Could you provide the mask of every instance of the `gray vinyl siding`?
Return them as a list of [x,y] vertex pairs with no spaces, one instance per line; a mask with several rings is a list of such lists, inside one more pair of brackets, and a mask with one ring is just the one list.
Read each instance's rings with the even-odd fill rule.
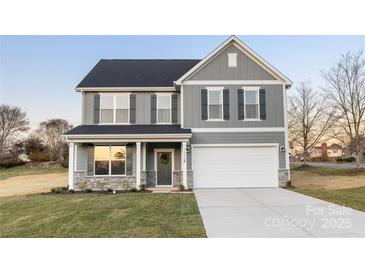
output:
[[[275,80],[275,78],[267,72],[241,51],[234,45],[230,44],[230,45],[204,66],[194,74],[186,80]],[[237,67],[228,67],[228,53],[237,53]]]
[[147,143],[147,153],[146,166],[146,170],[153,170],[155,169],[154,164],[154,150],[159,148],[174,149],[175,149],[174,166],[174,170],[181,170],[181,143]]
[[[239,144],[262,143],[274,143],[278,144],[280,150],[280,146],[285,146],[285,137],[284,132],[219,132],[215,133],[209,132],[211,133],[193,133],[192,135],[191,144]],[[279,149],[279,168],[286,168],[286,160],[285,158],[286,152],[282,152],[281,153]],[[190,149],[191,152],[188,153],[188,170],[192,169],[192,156],[193,150]]]
[[97,93],[91,93],[87,92],[82,95],[83,97],[82,102],[83,100],[82,119],[82,124],[93,124],[94,122],[94,95]]
[[76,150],[77,156],[76,167],[76,171],[86,171],[87,169],[87,162],[88,148],[86,145],[78,144],[77,147],[77,152]]
[[202,120],[201,113],[201,90],[215,85],[183,85],[184,111],[184,128],[212,128],[217,127],[221,128],[234,127],[284,127],[283,98],[283,89],[282,85],[258,85],[262,88],[266,90],[266,120],[258,121],[243,121],[238,119],[237,89],[242,88],[242,85],[216,85],[225,89],[229,89],[230,119],[226,121],[208,121]]
[[[155,94],[155,92],[135,92],[136,96],[136,124],[151,124],[151,94]],[[92,93],[86,92],[82,95],[83,97],[82,102],[82,124],[94,124],[94,95],[98,93]],[[180,122],[180,94],[178,93],[177,102],[177,111],[178,125]]]

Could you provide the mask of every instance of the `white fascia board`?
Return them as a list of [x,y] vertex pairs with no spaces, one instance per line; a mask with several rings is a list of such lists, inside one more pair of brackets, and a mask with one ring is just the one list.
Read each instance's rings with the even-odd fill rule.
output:
[[197,133],[201,133],[208,132],[206,133],[213,132],[211,133],[224,132],[285,132],[285,128],[283,127],[256,127],[252,128],[244,127],[246,128],[241,127],[239,128],[192,128],[191,131]]
[[134,143],[138,142],[145,143],[169,143],[176,142],[174,143],[183,142],[187,142],[191,139],[189,138],[168,138],[162,139],[164,138],[155,139],[149,138],[151,139],[142,139],[144,138],[138,139],[134,139],[122,138],[124,139],[118,138],[88,138],[74,138],[76,139],[71,139],[65,140],[69,143]]
[[153,91],[157,92],[172,91],[177,91],[175,87],[173,86],[171,87],[83,87],[75,88],[76,91],[87,92],[103,91],[107,92],[108,91]]
[[107,134],[97,134],[99,135],[91,134],[87,134],[81,135],[63,135],[66,139],[67,142],[74,142],[82,140],[105,140],[112,141],[110,140],[121,141],[130,141],[128,142],[142,141],[161,140],[165,142],[170,142],[170,140],[177,140],[181,141],[190,139],[192,134],[142,134],[138,135],[124,134],[113,134],[115,135]]
[[196,71],[205,64],[213,57],[227,46],[230,42],[235,42],[240,50],[246,54],[265,70],[276,78],[282,79],[286,85],[290,86],[292,85],[292,81],[270,64],[264,59],[256,53],[244,43],[235,36],[234,35],[230,37],[214,50],[204,58],[197,64],[174,83],[179,86],[186,78]]
[[184,85],[225,85],[223,86],[230,85],[283,85],[283,82],[279,80],[188,80],[183,82]]
[[213,143],[215,144],[194,144],[190,145],[194,148],[197,147],[277,147],[280,146],[276,143],[241,143],[223,144],[219,144]]

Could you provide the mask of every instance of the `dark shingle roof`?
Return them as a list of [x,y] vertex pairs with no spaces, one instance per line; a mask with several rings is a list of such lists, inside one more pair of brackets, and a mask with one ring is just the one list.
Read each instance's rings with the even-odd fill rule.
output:
[[190,134],[192,130],[188,129],[184,129],[179,125],[82,125],[76,127],[65,133],[65,135],[91,135],[106,134],[110,135],[117,134],[178,134]]
[[95,66],[78,85],[77,88],[88,87],[173,87],[173,81],[177,80],[199,62],[202,60],[194,59],[173,59],[169,60],[157,59],[114,59],[110,60],[102,59]]

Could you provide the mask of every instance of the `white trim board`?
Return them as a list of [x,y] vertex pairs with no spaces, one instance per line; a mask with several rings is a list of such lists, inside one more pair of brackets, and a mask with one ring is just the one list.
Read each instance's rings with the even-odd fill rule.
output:
[[283,83],[282,81],[276,80],[188,80],[183,82],[183,85],[225,85],[223,86],[230,85],[278,85],[282,85]]
[[216,144],[192,144],[191,146],[192,148],[197,147],[279,147],[279,144],[277,143],[241,143],[223,144],[218,144],[214,143]]
[[175,87],[173,86],[171,87],[85,87],[75,88],[76,91],[86,92],[91,91],[89,92],[102,91],[108,92],[108,91],[112,92],[119,91],[149,91],[156,92],[173,91],[177,91]]
[[292,85],[292,81],[283,74],[255,52],[239,39],[234,35],[230,37],[214,50],[203,59],[191,69],[187,72],[175,82],[177,85],[181,85],[184,80],[195,72],[214,57],[228,45],[233,42],[238,49],[239,49],[256,63],[276,79],[280,80],[288,86]]
[[196,133],[201,132],[285,132],[285,128],[283,127],[267,127],[243,128],[231,128],[226,127],[228,128],[193,128],[190,130],[194,133],[195,131]]

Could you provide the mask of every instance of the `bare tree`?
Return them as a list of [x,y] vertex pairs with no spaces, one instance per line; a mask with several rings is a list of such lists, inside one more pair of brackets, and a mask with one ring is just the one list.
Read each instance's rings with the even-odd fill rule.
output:
[[341,57],[328,71],[322,71],[322,76],[326,82],[326,86],[323,90],[330,103],[335,115],[337,123],[337,131],[333,134],[340,138],[346,138],[348,144],[352,144],[357,156],[356,159],[356,166],[360,168],[360,153],[364,144],[361,144],[362,138],[360,137],[364,134],[365,128],[365,61],[362,57],[362,51],[352,54],[349,52]]
[[0,152],[4,151],[4,147],[9,138],[14,137],[18,133],[27,131],[29,128],[29,122],[26,117],[26,112],[22,111],[19,107],[14,107],[6,105],[0,105]]
[[304,164],[306,163],[308,154],[317,144],[325,142],[329,139],[327,135],[333,124],[333,114],[327,111],[327,108],[325,99],[320,97],[318,93],[314,91],[309,80],[304,82],[300,82],[297,88],[297,94],[289,98],[289,124],[288,129],[289,137],[294,144],[300,146],[302,150],[304,159]]
[[36,131],[37,137],[42,140],[43,144],[47,147],[51,157],[54,160],[61,160],[62,157],[61,152],[65,142],[64,138],[61,135],[72,128],[72,125],[67,121],[63,119],[51,119],[40,123],[39,127]]

